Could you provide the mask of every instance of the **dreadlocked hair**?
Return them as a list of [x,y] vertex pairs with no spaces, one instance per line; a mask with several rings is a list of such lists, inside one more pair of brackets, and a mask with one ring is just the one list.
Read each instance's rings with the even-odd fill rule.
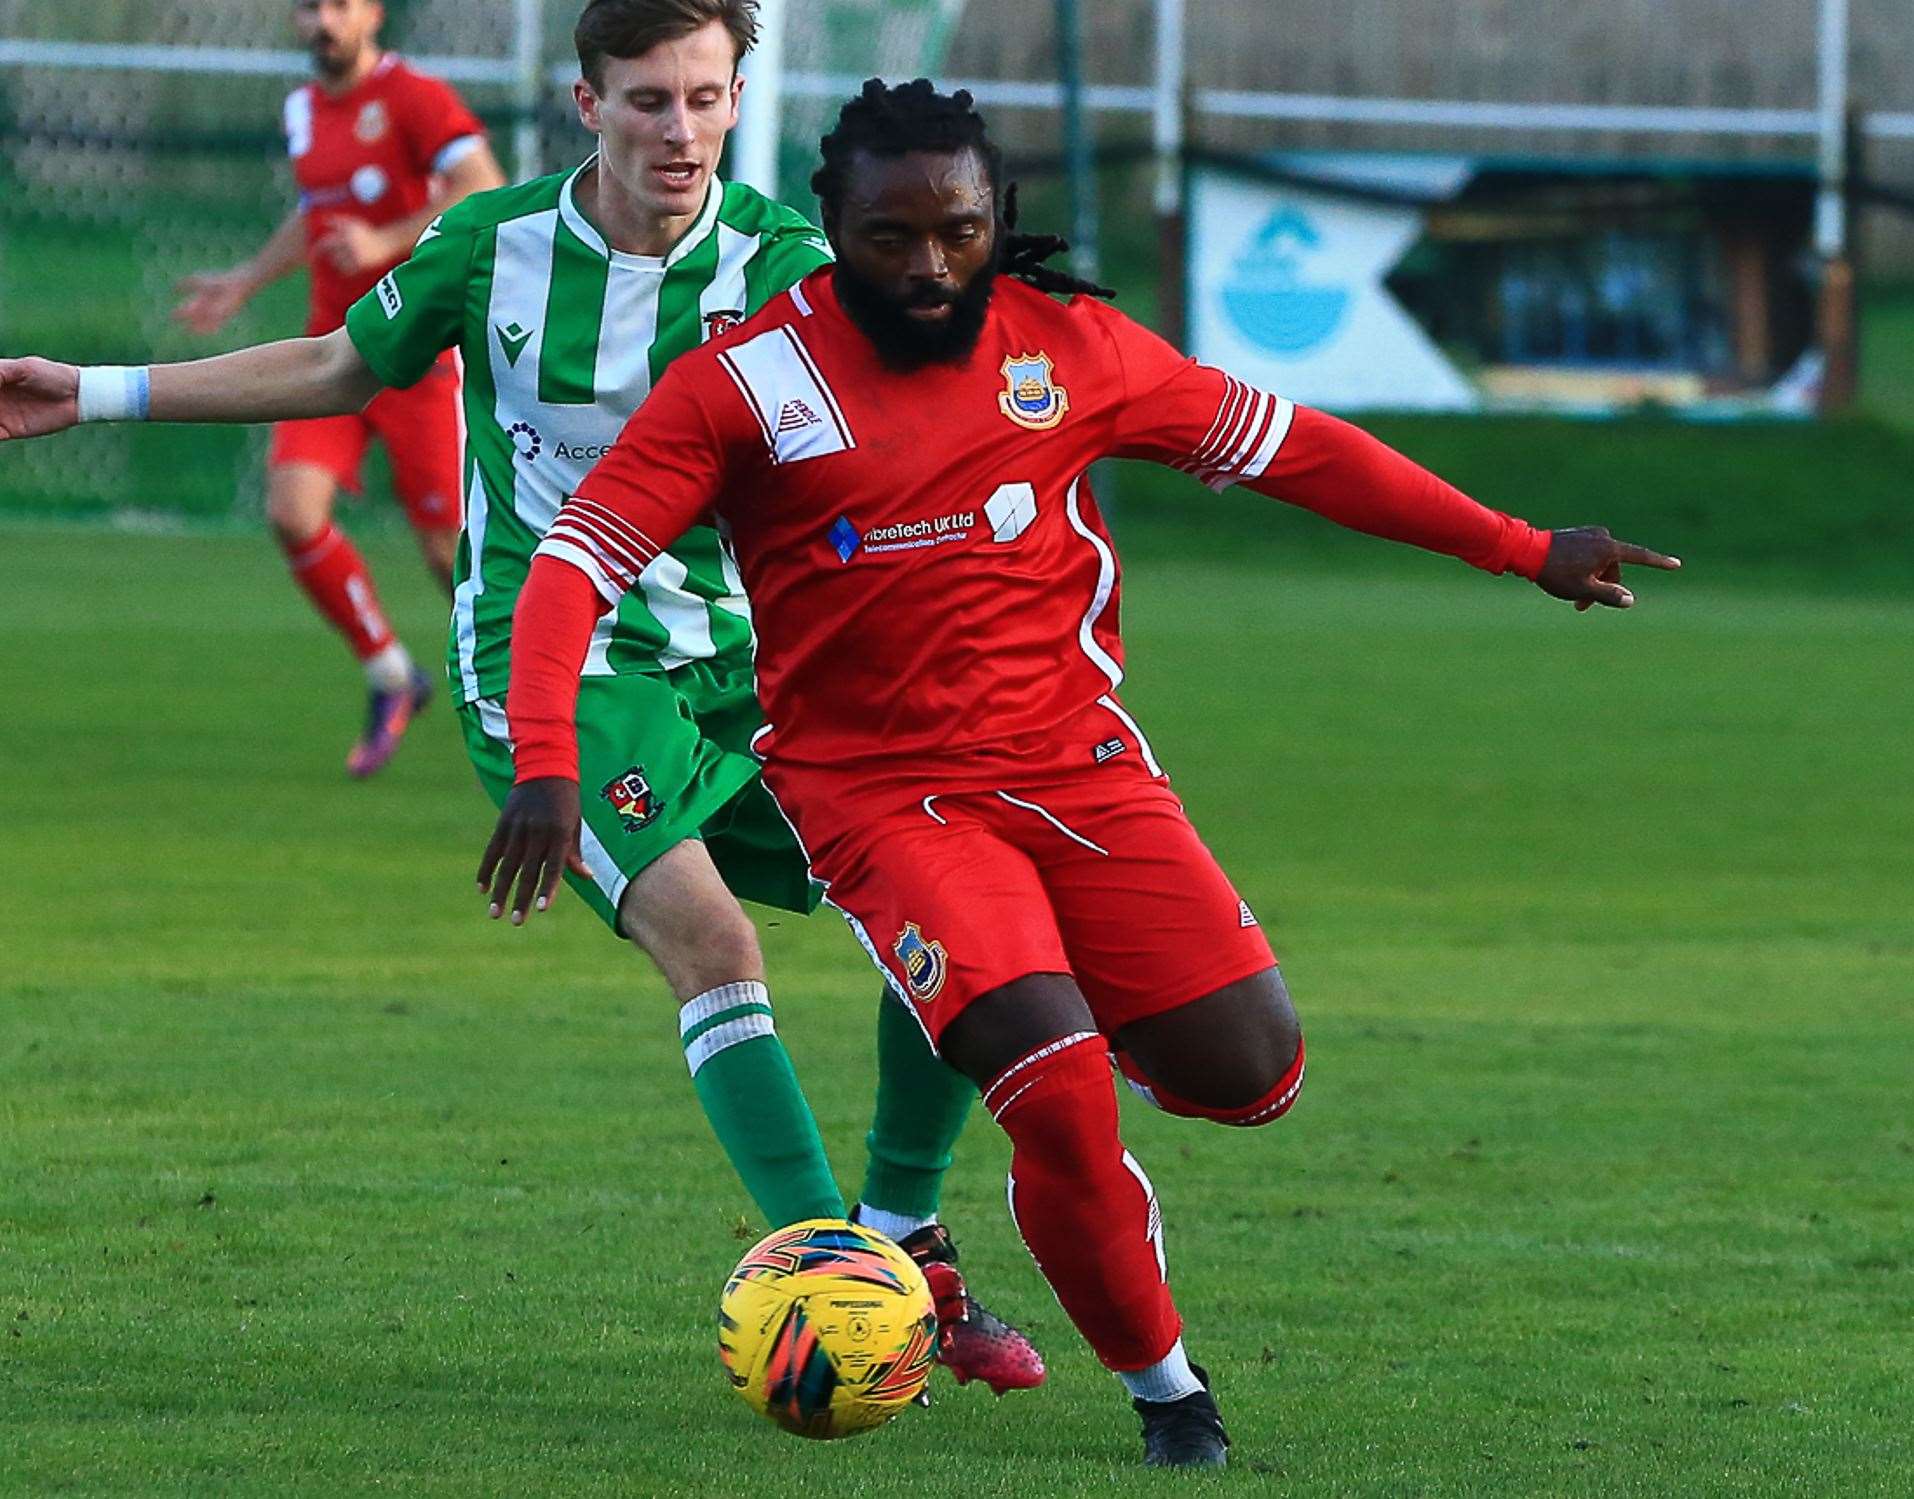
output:
[[1053,235],[1015,233],[1018,214],[1016,184],[1004,184],[1001,152],[992,143],[969,90],[940,94],[928,79],[920,78],[892,87],[873,77],[842,107],[835,128],[820,141],[821,163],[810,183],[827,216],[834,217],[840,206],[852,159],[859,153],[891,159],[914,151],[945,153],[974,150],[983,160],[992,185],[1002,245],[1001,272],[1048,293],[1115,298],[1116,292],[1045,264],[1070,248],[1066,239]]

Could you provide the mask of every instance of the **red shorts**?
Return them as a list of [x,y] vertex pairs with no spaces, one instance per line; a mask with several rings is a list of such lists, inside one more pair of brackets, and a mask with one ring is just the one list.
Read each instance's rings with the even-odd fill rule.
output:
[[[1103,1032],[1179,1007],[1274,965],[1275,959],[1258,921],[1195,832],[1169,784],[1130,755],[1015,790],[941,790],[929,784],[913,806],[888,795],[886,809],[864,817],[839,786],[821,807],[832,837],[810,843],[814,872],[898,992],[910,1001],[934,1042],[973,999],[1031,973],[1072,974]],[[803,806],[802,780],[778,776],[779,799]],[[801,834],[814,821],[795,810]]]
[[361,491],[360,467],[368,442],[375,435],[385,444],[397,493],[413,527],[421,531],[457,531],[461,524],[461,481],[464,451],[459,364],[449,350],[415,386],[382,391],[362,412],[350,415],[282,421],[274,426],[268,463],[272,468],[298,464],[319,467],[354,494]]

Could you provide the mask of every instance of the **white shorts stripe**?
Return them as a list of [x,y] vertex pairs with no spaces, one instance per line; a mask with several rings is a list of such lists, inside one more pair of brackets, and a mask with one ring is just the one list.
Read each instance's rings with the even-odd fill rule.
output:
[[933,1055],[940,1055],[932,1035],[897,977],[883,961],[866,928],[853,913],[825,896],[825,902],[841,914],[854,935],[884,979],[893,996],[918,1024]]
[[1008,804],[1036,812],[1055,828],[1076,843],[1100,855],[1108,857],[1108,851],[1089,839],[1075,832],[1047,809],[1036,803],[1022,800],[1000,790],[996,794]]
[[503,744],[509,749],[514,748],[505,709],[493,699],[477,699],[474,705],[479,715],[482,730],[489,737]]
[[616,913],[629,880],[591,828],[581,822],[579,830],[581,855],[594,882]]

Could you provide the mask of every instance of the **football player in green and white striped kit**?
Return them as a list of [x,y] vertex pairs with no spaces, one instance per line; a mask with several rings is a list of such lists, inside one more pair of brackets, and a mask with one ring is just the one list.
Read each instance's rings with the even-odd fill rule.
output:
[[[447,347],[460,349],[465,364],[465,525],[457,557],[448,665],[470,755],[488,792],[502,805],[514,779],[506,711],[513,609],[533,552],[571,489],[611,444],[672,358],[745,317],[830,258],[823,236],[798,214],[714,173],[744,85],[736,66],[755,38],[756,0],[591,0],[577,25],[579,116],[601,149],[577,170],[466,198],[426,229],[412,255],[350,309],[343,330],[176,365],[79,369],[42,360],[0,360],[0,436],[33,436],[83,420],[264,421],[358,410],[378,389],[415,383]],[[775,1028],[756,931],[737,898],[808,912],[819,900],[802,852],[759,780],[748,739],[758,726],[748,606],[736,571],[712,529],[698,529],[654,564],[597,631],[581,682],[578,709],[584,829],[569,881],[606,923],[654,959],[678,1000],[680,1035],[700,1103],[749,1192],[773,1225],[845,1214],[817,1129]],[[969,1082],[934,1058],[904,1005],[888,995],[880,1007],[878,1097],[858,1218],[902,1241],[925,1265],[948,1318],[944,1362],[999,1389],[1041,1382],[1043,1364],[1025,1340],[967,1296],[936,1213],[942,1176],[975,1094]],[[511,892],[493,891],[495,917]]]

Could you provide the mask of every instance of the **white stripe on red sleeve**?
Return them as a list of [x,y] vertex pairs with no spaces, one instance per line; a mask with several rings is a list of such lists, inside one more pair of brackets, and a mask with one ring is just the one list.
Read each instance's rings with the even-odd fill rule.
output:
[[1275,400],[1263,392],[1255,391],[1248,419],[1244,424],[1238,441],[1221,467],[1227,470],[1237,470],[1254,451],[1267,425]]
[[612,508],[580,494],[571,496],[567,506],[580,518],[594,522],[613,538],[621,541],[646,566],[665,550],[640,528]]
[[1192,455],[1194,462],[1201,467],[1211,465],[1226,449],[1249,396],[1249,389],[1241,382],[1226,374],[1226,388],[1217,423],[1212,427],[1210,436]]
[[642,573],[662,551],[644,532],[606,506],[575,495],[563,505],[537,552],[571,563],[585,571],[606,601],[616,604],[623,593],[635,587]]
[[1244,479],[1259,478],[1265,473],[1286,439],[1294,420],[1296,407],[1290,399],[1277,397],[1271,423],[1262,443],[1241,471],[1240,477]]
[[634,550],[624,538],[609,530],[596,517],[568,505],[561,510],[551,529],[553,534],[563,532],[588,545],[616,571],[636,576],[648,563],[650,559]]
[[1256,389],[1221,371],[1226,384],[1216,418],[1203,440],[1186,459],[1175,462],[1172,466],[1191,474],[1216,491],[1264,474],[1279,452],[1293,422],[1295,408],[1291,401]]
[[1193,451],[1193,458],[1205,452],[1216,438],[1224,423],[1230,405],[1229,394],[1229,386],[1235,383],[1232,377],[1226,376],[1226,387],[1224,400],[1220,403],[1216,416],[1202,440]]

